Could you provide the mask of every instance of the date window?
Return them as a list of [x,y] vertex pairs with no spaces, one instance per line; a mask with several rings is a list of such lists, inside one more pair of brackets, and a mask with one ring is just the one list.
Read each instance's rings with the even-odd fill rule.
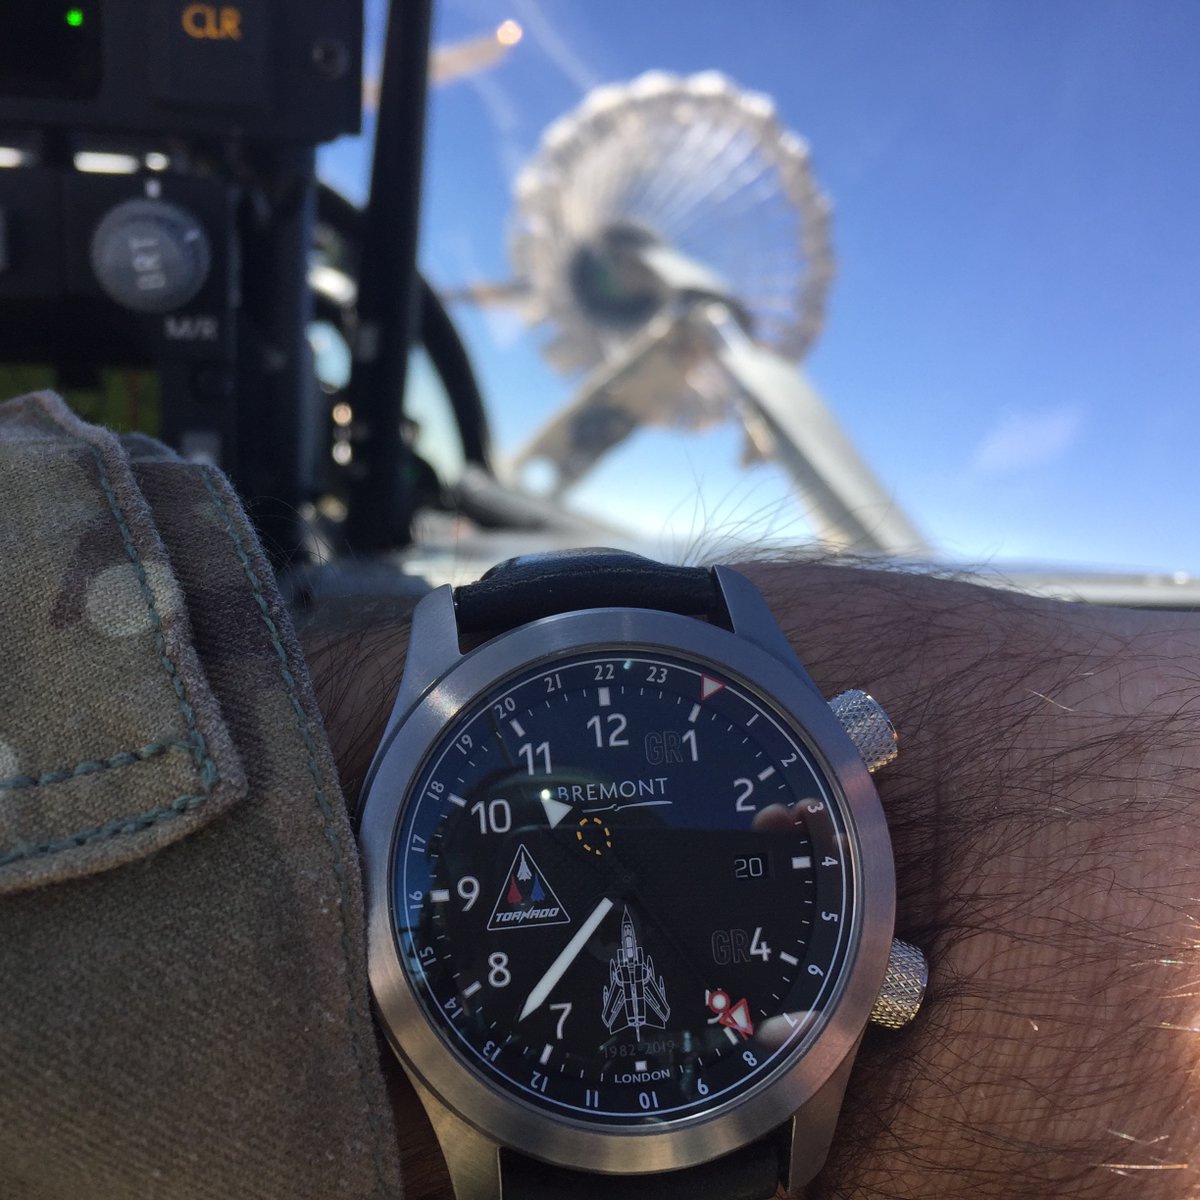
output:
[[771,865],[769,856],[760,855],[744,856],[734,858],[734,872],[736,880],[748,880],[767,879],[771,878]]

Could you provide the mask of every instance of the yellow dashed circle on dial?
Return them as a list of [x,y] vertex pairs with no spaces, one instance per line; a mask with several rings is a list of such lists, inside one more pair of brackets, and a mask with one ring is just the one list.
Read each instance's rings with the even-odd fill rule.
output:
[[580,817],[579,824],[580,828],[576,832],[576,837],[583,849],[599,856],[612,848],[611,831],[599,817]]

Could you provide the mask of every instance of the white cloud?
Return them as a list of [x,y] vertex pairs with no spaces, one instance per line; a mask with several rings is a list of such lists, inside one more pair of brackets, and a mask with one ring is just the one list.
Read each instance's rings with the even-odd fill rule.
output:
[[1047,411],[1030,413],[1011,412],[1001,415],[982,439],[971,459],[971,468],[974,472],[990,475],[1005,474],[1048,464],[1064,457],[1076,443],[1083,424],[1081,411],[1072,407],[1061,407]]

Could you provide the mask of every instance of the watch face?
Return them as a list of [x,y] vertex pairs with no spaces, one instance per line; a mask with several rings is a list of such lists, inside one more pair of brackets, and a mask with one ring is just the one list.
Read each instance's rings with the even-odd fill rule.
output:
[[402,967],[431,1025],[480,1079],[528,1105],[581,1121],[634,1127],[696,1117],[752,1092],[796,1058],[820,1028],[836,997],[856,925],[857,866],[844,805],[799,728],[751,687],[721,667],[675,652],[624,647],[564,653],[503,679],[453,716],[415,774],[397,825],[391,865],[391,928]]

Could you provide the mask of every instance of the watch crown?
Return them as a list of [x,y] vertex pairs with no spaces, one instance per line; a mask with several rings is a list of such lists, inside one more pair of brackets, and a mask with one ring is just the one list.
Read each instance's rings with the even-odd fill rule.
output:
[[828,701],[831,709],[859,751],[868,771],[873,772],[894,760],[898,753],[896,732],[882,707],[868,694],[860,690],[848,690]]
[[899,1029],[913,1019],[922,1003],[928,980],[928,967],[924,954],[917,948],[896,938],[892,945],[884,981],[869,1018],[871,1022],[892,1029]]

